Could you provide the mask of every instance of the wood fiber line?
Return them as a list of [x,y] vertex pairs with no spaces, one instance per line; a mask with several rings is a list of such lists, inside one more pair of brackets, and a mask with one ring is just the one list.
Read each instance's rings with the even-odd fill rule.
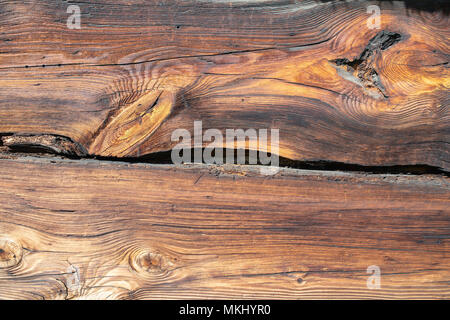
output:
[[[67,29],[67,3],[53,0],[19,2],[0,0],[0,133],[7,133],[63,136],[91,155],[133,157],[172,149],[171,133],[180,127],[193,131],[193,120],[203,120],[203,129],[214,128],[223,131],[227,128],[280,128],[280,156],[294,160],[308,161],[321,160],[369,165],[429,165],[449,170],[450,117],[449,110],[449,19],[447,5],[422,4],[418,7],[410,4],[418,2],[310,1],[251,1],[243,2],[213,1],[93,1],[81,3],[81,30]],[[381,8],[381,29],[368,29],[368,4],[378,4]]]
[[[259,176],[257,166],[236,167],[151,165],[88,160],[18,158],[0,160],[0,298],[54,299],[235,298],[297,299],[302,298],[450,298],[449,280],[450,180],[442,176],[372,175],[283,169],[275,176]],[[367,289],[367,266],[378,265],[381,270],[381,290]]]

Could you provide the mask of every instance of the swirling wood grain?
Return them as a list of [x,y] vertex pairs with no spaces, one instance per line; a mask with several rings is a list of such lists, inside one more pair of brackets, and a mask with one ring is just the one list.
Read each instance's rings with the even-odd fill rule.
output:
[[[139,156],[172,148],[171,133],[178,128],[192,129],[194,120],[202,120],[204,129],[249,128],[280,128],[280,155],[295,160],[322,160],[371,165],[392,165],[423,164],[449,169],[450,118],[449,109],[449,20],[445,5],[429,10],[409,6],[407,2],[373,2],[381,7],[381,29],[368,29],[367,1],[259,1],[237,2],[215,1],[93,1],[81,4],[81,30],[67,29],[66,3],[54,0],[13,2],[2,0],[0,7],[0,133],[37,134],[54,134],[66,137],[93,155],[120,157]],[[384,34],[396,34],[399,38],[385,47],[373,45],[372,40]],[[348,61],[358,68],[350,70],[350,65],[338,65],[336,61]]]
[[[257,299],[342,298],[427,298],[450,299],[449,282],[449,179],[441,176],[373,175],[286,169],[273,177],[261,176],[255,167],[214,167],[201,165],[181,168],[168,165],[129,164],[90,160],[41,159],[27,157],[0,161],[0,299],[114,299],[225,298]],[[371,264],[381,268],[381,289],[367,288],[368,268]]]

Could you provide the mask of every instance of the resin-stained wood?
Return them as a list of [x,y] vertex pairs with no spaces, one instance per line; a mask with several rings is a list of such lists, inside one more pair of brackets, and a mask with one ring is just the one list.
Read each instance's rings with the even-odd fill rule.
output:
[[[135,157],[173,148],[171,133],[178,128],[192,129],[194,120],[202,120],[204,129],[280,128],[280,156],[294,160],[310,161],[321,160],[370,165],[429,165],[449,170],[450,117],[449,108],[449,34],[448,7],[442,2],[390,1],[183,1],[91,1],[81,3],[81,29],[67,29],[67,3],[55,0],[35,1],[10,1],[0,0],[0,133],[47,135],[60,135],[78,145],[83,154],[117,157]],[[381,8],[381,29],[369,29],[367,7],[376,4]],[[256,141],[249,141],[248,148],[257,149]]]
[[[184,168],[167,165],[132,164],[91,160],[71,160],[27,158],[0,159],[0,299],[66,299],[99,298],[103,299],[194,298],[259,298],[263,299],[300,298],[450,298],[449,277],[450,184],[448,178],[440,176],[374,175],[284,169],[274,176],[260,176],[256,167],[220,167],[199,165]],[[367,289],[368,266],[378,266],[381,271],[381,289]]]

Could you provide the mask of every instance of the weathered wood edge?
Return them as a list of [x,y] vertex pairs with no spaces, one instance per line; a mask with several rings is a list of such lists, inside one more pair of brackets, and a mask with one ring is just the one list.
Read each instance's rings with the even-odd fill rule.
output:
[[[0,160],[0,237],[2,249],[0,273],[0,298],[72,299],[245,298],[297,299],[306,298],[429,298],[446,299],[450,297],[448,232],[450,228],[449,195],[449,178],[438,175],[375,175],[363,173],[325,172],[282,168],[276,176],[260,176],[258,167],[191,165],[181,166],[51,158],[18,157]],[[382,286],[379,291],[366,288],[368,265],[380,266],[382,273]],[[71,285],[73,279],[79,279],[79,287]]]

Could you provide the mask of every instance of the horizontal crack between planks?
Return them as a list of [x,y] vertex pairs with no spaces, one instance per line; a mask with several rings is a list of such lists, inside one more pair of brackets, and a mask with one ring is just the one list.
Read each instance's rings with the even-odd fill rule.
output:
[[[90,159],[100,161],[134,163],[157,164],[173,164],[171,156],[172,150],[152,153],[138,157],[108,157],[89,154],[83,146],[64,136],[49,134],[32,135],[28,134],[0,133],[0,159],[9,157],[31,155],[42,157],[52,157],[59,156],[63,158],[75,160]],[[294,160],[283,157],[279,157],[279,167],[315,171],[330,171],[349,172],[375,174],[394,174],[427,175],[432,174],[450,177],[450,172],[437,167],[423,164],[376,166],[366,166],[353,163],[349,163],[321,160],[310,161],[298,160]],[[250,165],[248,161],[249,157],[249,150],[245,150],[245,154],[246,162],[242,166]],[[259,162],[251,165],[268,166]],[[196,154],[196,149],[192,147],[191,154]],[[234,155],[237,156],[238,149],[234,149]],[[223,154],[227,155],[227,150],[225,147]],[[225,157],[223,163],[226,164]],[[204,148],[200,151],[204,152]]]

